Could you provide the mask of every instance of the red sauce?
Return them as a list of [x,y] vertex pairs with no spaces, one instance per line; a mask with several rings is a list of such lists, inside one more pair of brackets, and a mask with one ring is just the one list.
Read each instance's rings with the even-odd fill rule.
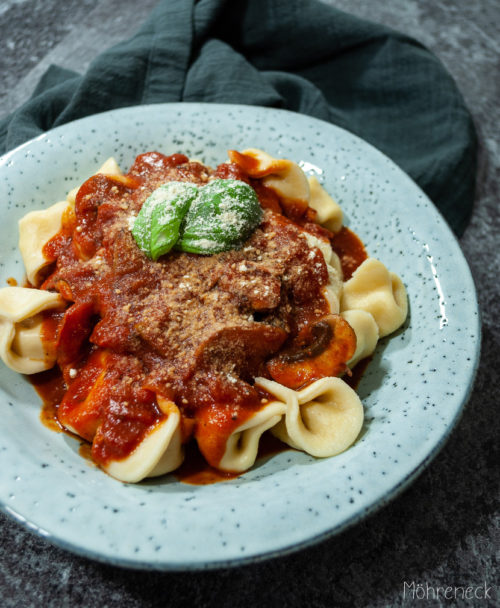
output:
[[[209,465],[203,456],[195,442],[191,442],[186,446],[185,459],[182,465],[172,473],[181,482],[192,485],[206,485],[218,482],[227,481],[238,478],[240,474],[236,473],[223,472]],[[271,434],[266,433],[260,438],[259,447],[258,460],[262,460],[292,448],[282,442]]]
[[252,156],[245,154],[239,152],[235,150],[229,150],[228,153],[229,158],[242,169],[242,171],[251,176],[255,178],[261,177],[266,174],[264,172],[261,176],[258,172],[259,160]]
[[348,228],[343,226],[340,231],[334,234],[330,240],[332,248],[339,257],[344,275],[344,281],[348,280],[359,266],[368,256],[364,246],[359,237]]
[[[52,430],[59,431],[64,430],[57,417],[57,409],[62,400],[67,389],[67,385],[64,381],[60,367],[56,366],[43,372],[29,376],[29,379],[42,400],[43,405],[40,416],[43,424]],[[64,315],[63,311],[47,311],[43,313],[44,316],[41,333],[45,348],[48,354],[54,355],[58,329]]]
[[195,442],[190,442],[186,447],[185,458],[183,464],[173,472],[174,476],[181,482],[192,485],[207,485],[223,481],[228,481],[232,479],[236,479],[239,475],[238,473],[230,473],[219,470],[209,465],[203,456]]
[[[256,157],[233,150],[229,150],[228,155],[231,161],[239,167],[245,173],[252,178],[252,187],[255,183],[259,184],[256,189],[264,208],[269,208],[276,212],[284,211],[286,216],[293,220],[300,221],[309,209],[307,200],[298,198],[280,196],[269,187],[268,188],[258,181],[259,179],[279,173],[283,166],[283,161],[275,160],[268,165],[263,169],[259,169],[260,161]],[[267,192],[258,193],[261,187],[266,188]]]
[[[221,164],[215,172],[178,154],[167,157],[155,151],[138,156],[128,175],[120,177],[93,176],[82,185],[76,197],[75,211],[65,215],[61,232],[47,243],[43,253],[55,262],[41,288],[57,290],[68,303],[66,311],[46,315],[43,340],[55,350],[62,374],[35,378],[34,383],[44,401],[44,422],[65,426],[92,443],[92,458],[98,465],[125,458],[141,442],[147,432],[165,418],[157,403],[157,394],[176,403],[181,413],[184,440],[189,444],[193,435],[208,465],[202,472],[189,461],[179,474],[191,483],[203,483],[227,474],[213,473],[223,454],[227,437],[256,411],[263,407],[263,394],[253,386],[253,378],[259,375],[275,378],[276,356],[307,343],[307,331],[328,314],[322,290],[329,276],[320,250],[306,248],[297,223],[321,237],[332,235],[314,224],[307,213],[299,220],[285,217],[276,194],[247,175],[241,165]],[[182,180],[205,184],[210,175],[246,181],[254,185],[265,212],[263,221],[242,250],[225,252],[211,257],[173,252],[153,264],[134,243],[128,225],[130,213],[137,214],[149,194],[166,180]],[[330,359],[309,359],[310,374],[299,384],[343,370],[352,348],[352,337],[343,326]],[[346,273],[366,257],[361,241],[345,228],[331,239]],[[285,384],[290,367],[283,358],[278,365]]]
[[92,454],[92,447],[90,443],[85,442],[81,442],[80,445],[78,452],[79,452],[79,455],[90,463],[95,464],[93,463]]
[[157,405],[154,394],[151,394],[149,399],[143,399],[139,401],[128,401],[115,402],[112,406],[108,406],[102,413],[102,420],[92,441],[92,458],[99,463],[105,463],[111,460],[118,460],[126,458],[142,440],[149,430],[159,424],[165,417]]
[[261,461],[265,459],[288,450],[292,450],[294,449],[281,441],[270,433],[266,433],[261,436],[259,444],[259,450],[258,457]]
[[52,359],[56,354],[56,347],[58,332],[64,317],[64,311],[58,310],[51,310],[43,312],[43,318],[41,334],[42,340],[45,346],[45,353]]
[[68,244],[71,241],[72,233],[74,226],[74,212],[69,206],[63,216],[63,227],[59,233],[45,244],[42,250],[44,257],[48,260],[55,261],[57,257]]
[[237,164],[233,163],[221,163],[217,168],[214,174],[214,178],[225,179],[232,179],[242,181],[248,184],[251,184],[251,180],[248,175],[244,168]]
[[343,380],[354,390],[356,390],[368,365],[373,358],[370,356],[365,358],[358,362],[354,368],[350,373],[343,376]]
[[[61,425],[58,419],[58,408],[65,395],[67,388],[60,369],[56,367],[50,370],[33,375],[29,378],[43,403],[40,418],[43,424],[48,428],[57,432],[67,432],[70,436],[74,436]],[[239,474],[221,471],[209,465],[194,441],[186,442],[184,463],[173,473],[180,482],[192,485],[205,485],[238,478]],[[270,434],[266,433],[260,438],[258,459],[263,459],[293,448],[291,448]],[[80,456],[93,463],[93,455],[92,444],[88,442],[81,442],[79,449]],[[258,393],[261,399],[272,400],[272,396],[259,388]],[[192,435],[188,430],[185,439]],[[183,419],[185,424],[190,419]]]
[[259,199],[260,204],[263,209],[268,209],[274,212],[279,214],[284,213],[280,204],[279,198],[273,190],[265,186],[257,180],[251,180],[251,184],[256,192]]
[[63,398],[67,388],[60,371],[58,367],[55,367],[50,370],[29,376],[31,382],[42,400],[43,406],[40,414],[40,418],[43,424],[52,430],[59,432],[64,430],[58,419],[57,414],[58,407]]

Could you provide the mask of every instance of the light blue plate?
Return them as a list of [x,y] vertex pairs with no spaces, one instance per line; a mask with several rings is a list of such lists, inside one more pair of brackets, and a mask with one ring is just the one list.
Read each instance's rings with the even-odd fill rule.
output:
[[403,329],[381,342],[358,390],[367,414],[361,437],[352,448],[337,457],[321,460],[290,450],[261,461],[237,480],[206,486],[187,486],[170,477],[131,486],[115,481],[80,458],[77,441],[46,429],[39,420],[40,401],[26,379],[1,365],[0,468],[0,498],[3,510],[52,542],[90,558],[137,568],[174,569],[204,568],[253,561],[303,547],[347,528],[395,496],[423,470],[450,434],[471,389],[479,354],[480,326],[475,291],[470,272],[454,236],[427,197],[392,161],[363,141],[344,130],[303,115],[256,107],[183,103],[133,107],[92,116],[58,128],[23,145],[0,159],[2,222],[0,228],[1,257],[0,280],[23,277],[23,267],[17,248],[17,220],[30,210],[48,207],[91,174],[112,154],[125,170],[141,152],[155,149],[167,154],[182,152],[214,166],[226,159],[226,149],[261,148],[273,155],[300,161],[309,172],[315,172],[344,210],[347,224],[361,236],[369,252],[402,277],[409,293],[410,315]]

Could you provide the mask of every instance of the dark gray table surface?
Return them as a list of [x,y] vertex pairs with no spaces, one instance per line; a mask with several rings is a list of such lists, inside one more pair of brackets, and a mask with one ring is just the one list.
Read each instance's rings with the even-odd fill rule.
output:
[[[456,80],[473,115],[480,140],[480,157],[476,201],[472,220],[460,243],[475,278],[483,319],[482,356],[475,388],[460,422],[443,450],[410,488],[382,510],[347,532],[301,552],[255,565],[203,573],[156,573],[129,571],[77,557],[33,535],[8,518],[0,514],[0,607],[75,606],[98,607],[181,606],[362,606],[451,605],[448,601],[411,600],[403,594],[405,581],[432,587],[488,585],[492,600],[455,600],[453,605],[498,605],[498,554],[499,542],[498,493],[499,381],[498,364],[500,333],[496,320],[498,315],[500,258],[498,196],[500,169],[500,71],[500,2],[492,0],[328,0],[330,5],[391,26],[415,37],[435,51]],[[97,53],[131,34],[156,2],[152,0],[0,0],[0,115],[6,114],[29,97],[39,77],[52,62],[82,72]]]

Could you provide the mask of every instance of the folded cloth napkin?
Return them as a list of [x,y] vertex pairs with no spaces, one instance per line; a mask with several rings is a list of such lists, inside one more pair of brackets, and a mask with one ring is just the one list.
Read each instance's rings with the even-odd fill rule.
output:
[[418,183],[438,207],[457,234],[463,233],[472,208],[475,181],[476,139],[471,117],[455,84],[438,59],[415,40],[378,24],[365,21],[313,0],[162,0],[137,34],[98,56],[83,76],[52,66],[42,78],[31,99],[0,124],[0,152],[4,152],[49,129],[91,114],[130,105],[186,101],[251,104],[293,110],[333,123],[360,136],[389,156]]

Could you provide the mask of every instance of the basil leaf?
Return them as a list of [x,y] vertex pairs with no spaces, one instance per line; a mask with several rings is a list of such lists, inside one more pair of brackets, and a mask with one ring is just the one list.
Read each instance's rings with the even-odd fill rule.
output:
[[197,196],[198,190],[195,185],[184,182],[168,182],[155,190],[144,203],[134,223],[132,234],[136,242],[142,251],[155,261],[162,255],[169,252],[178,240],[182,221],[192,202]]
[[181,231],[181,237],[176,247],[183,251],[200,254],[212,254],[240,247],[261,221],[262,211],[255,191],[243,181],[229,179],[216,179],[200,189],[197,198],[193,201],[184,221]]
[[216,179],[200,189],[187,182],[169,182],[156,189],[145,202],[132,227],[132,233],[140,249],[149,257],[155,261],[174,247],[183,251],[200,254],[212,254],[240,247],[261,221],[262,211],[255,191],[245,183],[237,180]]

